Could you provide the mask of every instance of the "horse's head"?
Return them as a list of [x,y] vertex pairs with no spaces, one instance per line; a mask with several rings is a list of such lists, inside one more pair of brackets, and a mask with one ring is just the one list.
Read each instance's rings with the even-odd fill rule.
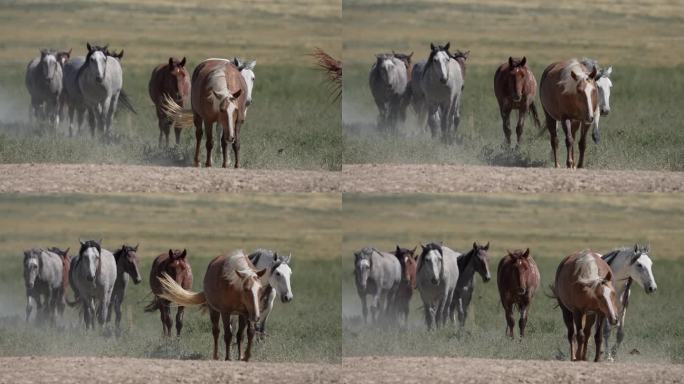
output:
[[121,249],[114,254],[117,264],[123,267],[123,271],[129,274],[133,280],[135,284],[139,284],[142,280],[139,270],[137,255],[138,245],[134,247],[124,244]]
[[612,273],[608,267],[607,275],[596,284],[594,288],[594,294],[598,301],[598,305],[600,310],[607,320],[613,325],[617,324],[617,312],[618,304],[617,295],[612,282]]
[[291,258],[291,254],[284,258],[279,258],[276,252],[274,254],[274,260],[272,264],[269,279],[269,284],[275,288],[276,292],[280,298],[282,303],[286,303],[292,301],[294,296],[293,295],[291,287],[291,279],[292,271],[289,264]]
[[24,252],[24,260],[23,264],[24,270],[24,276],[26,288],[31,289],[34,287],[36,279],[39,273],[40,267],[40,251],[35,249],[31,249]]
[[512,266],[516,272],[516,279],[514,282],[516,290],[515,294],[522,295],[526,295],[528,292],[527,281],[526,276],[530,273],[531,267],[529,256],[530,256],[530,251],[528,247],[525,251],[521,250],[507,251],[507,256],[513,259]]
[[488,250],[490,245],[489,242],[485,245],[481,245],[474,241],[472,252],[474,252],[473,257],[474,268],[477,273],[479,273],[484,282],[489,282],[491,279],[489,264]]
[[181,61],[173,57],[169,57],[167,69],[170,76],[166,76],[166,88],[173,90],[171,95],[170,95],[177,104],[182,106],[190,93],[190,77],[185,67],[186,61],[186,57],[183,57]]
[[657,289],[657,285],[652,270],[652,261],[648,255],[649,247],[645,245],[641,247],[636,243],[633,250],[633,255],[629,263],[629,273],[630,277],[643,287],[648,294],[655,292]]
[[373,265],[372,260],[372,250],[369,248],[364,248],[354,253],[355,258],[354,269],[355,276],[357,285],[362,290],[366,290],[368,278]]
[[63,67],[70,58],[73,49],[69,49],[69,51],[63,51],[57,52],[56,56],[57,62],[58,60],[59,65]]
[[402,267],[402,280],[409,283],[414,290],[416,286],[417,255],[416,254],[417,246],[412,249],[402,248],[397,245],[395,251],[395,255],[399,260]]
[[527,80],[528,72],[526,65],[526,56],[521,59],[515,59],[509,56],[508,63],[508,77],[509,87],[512,92],[511,96],[514,102],[518,102],[522,100],[525,84]]
[[390,54],[377,54],[376,57],[376,67],[380,74],[382,81],[386,84],[390,84],[390,74],[396,70],[395,66],[397,65],[398,61],[393,60],[395,59],[394,55]]
[[95,279],[97,276],[101,260],[101,240],[99,241],[91,240],[83,241],[79,239],[80,244],[79,257],[79,265],[86,270],[84,272],[87,281],[95,284]]
[[237,100],[240,96],[242,92],[242,88],[233,93],[226,87],[225,91],[221,93],[212,90],[213,95],[219,102],[219,108],[220,112],[219,119],[224,130],[228,130],[228,142],[231,143],[235,142],[236,136],[236,123],[238,118],[239,108],[237,102]]
[[434,243],[430,243],[426,245],[421,245],[422,248],[419,265],[419,269],[428,276],[433,285],[438,285],[443,273],[443,252],[440,245]]
[[84,66],[88,66],[91,70],[95,72],[95,80],[99,83],[103,83],[106,72],[107,66],[107,58],[108,46],[91,46],[90,43],[87,43],[87,47],[88,53],[87,53]]
[[187,250],[183,249],[182,251],[178,249],[174,250],[173,249],[169,249],[168,257],[169,255],[168,261],[165,267],[165,271],[176,280],[176,282],[180,283],[180,278],[184,276],[189,267],[186,260],[187,254]]
[[431,50],[428,60],[427,65],[433,67],[439,77],[439,79],[442,84],[446,84],[449,79],[449,63],[451,59],[451,55],[449,52],[450,42],[443,46],[441,45],[435,46],[432,42],[430,46]]
[[57,67],[60,65],[56,57],[55,52],[50,50],[44,49],[40,51],[41,55],[39,66],[40,66],[41,73],[46,81],[49,81],[53,79],[57,70]]
[[262,289],[262,285],[259,279],[265,274],[266,269],[255,272],[250,270],[239,271],[239,270],[234,271],[241,280],[241,295],[240,295],[242,303],[247,310],[249,317],[249,321],[254,322],[258,320],[260,316],[260,311],[259,300]]
[[233,63],[237,68],[240,72],[247,86],[246,95],[246,106],[249,107],[252,103],[252,92],[255,81],[255,76],[254,69],[256,65],[256,60],[247,61],[243,61],[236,57],[233,59]]
[[568,78],[560,81],[564,84],[564,89],[563,93],[576,95],[580,102],[584,107],[584,122],[588,124],[592,123],[594,119],[594,112],[597,101],[597,93],[595,80],[597,73],[596,67],[592,67],[591,73],[586,73],[581,65],[577,64],[578,65],[570,65]]
[[612,73],[612,67],[608,67],[606,70],[602,70],[598,73],[596,81],[596,85],[598,89],[598,103],[600,114],[604,116],[610,114],[610,94],[612,86],[613,85],[610,77]]

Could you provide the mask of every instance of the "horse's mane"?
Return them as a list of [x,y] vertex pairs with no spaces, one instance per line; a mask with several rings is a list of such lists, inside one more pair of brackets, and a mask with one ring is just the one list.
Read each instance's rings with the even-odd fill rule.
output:
[[[581,81],[588,79],[588,75],[585,71],[583,65],[576,59],[571,59],[565,67],[561,70],[560,79],[557,85],[561,85],[563,89],[562,93],[565,94],[576,93],[576,84]],[[573,72],[577,76],[577,80],[573,79],[572,74]]]
[[251,263],[245,254],[243,250],[237,250],[227,255],[223,265],[223,276],[228,280],[230,284],[237,287],[241,286],[243,280],[239,277],[235,271],[239,271],[248,277],[257,276]]
[[134,247],[124,244],[122,247],[114,252],[113,251],[113,255],[117,263],[121,255],[125,252],[126,254],[132,252],[130,251],[134,251]]
[[610,266],[612,266],[612,264],[619,253],[625,250],[626,249],[617,249],[601,256],[602,259]]
[[80,259],[80,257],[86,249],[91,248],[96,248],[101,255],[102,250],[100,244],[93,240],[88,240],[84,242],[82,242],[78,255]]
[[587,285],[595,286],[603,280],[599,275],[598,266],[593,256],[593,252],[589,250],[582,250],[579,254],[575,262],[574,274],[578,276],[578,282]]
[[476,250],[475,248],[471,248],[467,253],[461,254],[461,256],[457,258],[457,262],[459,270],[460,271],[462,271],[470,262],[475,254]]

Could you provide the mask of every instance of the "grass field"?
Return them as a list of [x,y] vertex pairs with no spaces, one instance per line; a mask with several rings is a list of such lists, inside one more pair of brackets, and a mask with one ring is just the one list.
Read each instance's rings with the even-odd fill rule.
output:
[[[0,355],[59,355],[114,356],[201,359],[211,359],[212,339],[209,318],[195,309],[188,309],[182,338],[163,339],[158,313],[144,313],[143,308],[150,299],[148,281],[149,269],[154,257],[170,248],[187,248],[195,279],[194,290],[201,290],[203,276],[209,260],[218,254],[240,248],[250,251],[260,246],[292,253],[294,302],[284,305],[278,302],[269,321],[269,337],[254,348],[255,361],[339,361],[341,337],[340,321],[339,224],[335,215],[340,209],[339,195],[260,195],[234,195],[57,195],[47,196],[7,195],[0,197],[0,229],[1,259],[4,266],[0,274]],[[86,333],[73,310],[67,308],[63,329],[38,328],[24,323],[25,294],[23,285],[21,255],[23,249],[34,246],[45,247],[54,245],[76,249],[79,238],[103,238],[103,246],[112,250],[123,242],[139,243],[143,284],[130,286],[124,305],[122,338],[105,337],[102,330]]]
[[[628,246],[637,241],[650,243],[658,292],[648,297],[641,288],[635,287],[632,291],[620,359],[624,361],[649,361],[684,362],[683,326],[679,320],[682,314],[677,305],[684,275],[682,263],[684,230],[682,197],[673,195],[640,195],[618,196],[594,195],[510,195],[482,196],[462,194],[458,195],[344,195],[342,221],[343,234],[342,257],[343,356],[381,355],[484,357],[488,358],[553,359],[568,355],[566,335],[560,311],[546,295],[559,261],[565,255],[584,248],[605,252],[619,246]],[[413,293],[409,331],[362,325],[360,302],[354,288],[352,251],[366,245],[372,245],[382,250],[392,249],[397,244],[411,247],[427,241],[440,241],[457,250],[464,250],[474,242],[491,242],[489,255],[493,281],[485,285],[478,276],[465,333],[459,337],[452,326],[429,334],[425,329],[418,292]],[[504,336],[505,323],[496,285],[496,267],[505,250],[530,247],[540,269],[542,284],[531,309],[525,341],[511,341]]]
[[[204,58],[238,56],[257,60],[254,101],[241,134],[243,164],[245,168],[295,168],[340,170],[342,141],[339,103],[333,103],[324,76],[316,69],[310,54],[314,47],[321,47],[339,57],[340,2],[316,0],[298,2],[266,1],[244,3],[199,1],[191,4],[180,1],[135,2],[131,1],[92,2],[78,0],[54,3],[37,1],[0,1],[0,32],[4,38],[0,46],[0,163],[39,162],[189,165],[194,154],[194,130],[184,130],[180,147],[169,150],[157,149],[158,129],[156,116],[146,88],[152,68],[167,61],[169,56],[187,56],[189,72]],[[29,99],[24,83],[25,65],[42,48],[73,49],[74,56],[84,55],[86,41],[110,44],[113,49],[126,49],[123,61],[125,90],[131,97],[139,115],[119,113],[115,121],[115,138],[106,142],[90,139],[87,130],[75,140],[65,137],[68,128],[64,124],[57,135],[49,134],[26,124]],[[215,140],[215,159],[219,157],[220,145]]]
[[[526,55],[538,82],[544,68],[553,61],[574,57],[593,57],[604,66],[613,65],[613,88],[611,94],[611,115],[601,119],[601,144],[588,143],[586,166],[590,168],[651,169],[684,170],[684,152],[679,144],[684,141],[680,122],[684,117],[678,105],[684,80],[682,73],[684,47],[677,40],[684,32],[684,7],[681,3],[659,0],[648,2],[590,2],[577,0],[561,3],[548,3],[536,0],[521,2],[502,0],[475,4],[459,0],[426,2],[375,2],[345,1],[343,14],[345,74],[343,95],[344,163],[453,163],[528,166],[552,166],[548,133],[540,134],[529,118],[526,123],[524,141],[519,152],[511,153],[501,148],[504,138],[499,110],[493,91],[493,76],[497,66],[511,56]],[[368,88],[368,72],[375,53],[394,51],[408,53],[414,51],[414,61],[427,59],[430,41],[443,43],[450,40],[452,49],[470,50],[459,130],[463,143],[449,148],[435,141],[416,123],[412,111],[398,137],[386,137],[375,131],[377,111]],[[560,158],[564,164],[565,146],[560,141]],[[515,127],[517,113],[513,113],[511,126]],[[538,109],[543,122],[543,111],[538,100]]]

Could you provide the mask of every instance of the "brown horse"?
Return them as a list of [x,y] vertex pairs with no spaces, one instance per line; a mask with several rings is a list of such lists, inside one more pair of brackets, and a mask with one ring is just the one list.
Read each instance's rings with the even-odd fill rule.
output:
[[190,76],[185,68],[186,60],[185,56],[181,61],[176,58],[170,57],[168,63],[158,65],[153,69],[148,86],[149,95],[155,105],[160,133],[159,136],[159,146],[162,147],[162,136],[165,135],[166,147],[169,145],[169,135],[172,125],[174,129],[177,146],[180,142],[180,135],[182,127],[180,124],[174,126],[173,119],[168,118],[162,105],[164,95],[172,99],[175,103],[181,107],[188,107],[191,86],[190,81]]
[[497,274],[497,283],[499,291],[501,303],[505,311],[505,316],[507,324],[506,335],[514,338],[514,328],[515,322],[513,312],[516,304],[520,312],[519,326],[520,332],[520,338],[524,337],[529,308],[536,292],[540,284],[540,274],[535,261],[530,255],[530,251],[528,247],[525,251],[521,250],[507,251],[507,255],[502,258],[498,265]]
[[503,123],[503,129],[507,145],[510,146],[511,142],[510,115],[513,109],[518,109],[518,119],[516,127],[517,143],[519,147],[524,127],[525,119],[529,110],[537,127],[541,130],[541,125],[534,102],[537,86],[536,80],[532,72],[527,66],[526,56],[521,59],[516,59],[509,57],[508,62],[502,64],[497,68],[494,78],[494,91],[498,102]]
[[568,256],[563,259],[557,269],[555,283],[551,288],[554,296],[558,301],[567,330],[567,336],[570,346],[570,356],[572,361],[586,360],[588,342],[592,325],[596,322],[595,341],[596,348],[594,361],[599,362],[601,354],[603,319],[607,319],[614,326],[617,322],[617,314],[618,304],[616,292],[612,283],[612,273],[609,265],[602,259],[600,254],[588,250],[584,250]]
[[224,334],[224,339],[226,350],[226,360],[231,360],[230,351],[232,332],[230,325],[230,314],[240,315],[240,322],[244,324],[248,321],[248,343],[244,355],[242,349],[242,326],[237,332],[239,360],[249,361],[251,354],[251,349],[255,332],[255,323],[260,317],[259,301],[263,290],[261,279],[268,269],[257,271],[241,249],[228,255],[222,255],[215,258],[209,264],[204,279],[204,288],[202,292],[196,293],[184,289],[169,276],[165,274],[160,280],[163,290],[161,297],[177,304],[186,306],[199,305],[206,306],[209,311],[212,324],[212,331],[214,343],[213,358],[218,359],[219,320],[223,320]]
[[[153,262],[150,272],[150,276],[149,280],[150,288],[155,297],[145,308],[145,312],[153,312],[159,309],[163,330],[164,336],[171,336],[171,331],[173,327],[173,321],[171,317],[171,311],[170,302],[160,297],[163,292],[159,279],[166,273],[180,286],[186,290],[192,289],[193,279],[192,269],[187,259],[187,249],[182,251],[169,249],[169,253],[163,253],[157,256]],[[176,333],[179,337],[183,326],[184,306],[178,306],[176,316]]]
[[[566,164],[568,168],[583,167],[584,154],[586,147],[586,135],[594,119],[594,114],[598,101],[598,93],[595,81],[597,71],[595,66],[591,71],[575,59],[553,63],[546,68],[542,75],[540,83],[540,97],[546,119],[546,127],[550,134],[550,140],[554,158],[555,168],[559,167],[557,152],[558,143],[556,123],[560,122],[565,133],[567,154]],[[574,142],[580,123],[573,126],[573,122],[581,122],[581,130],[579,144],[580,158],[577,164],[574,159]]]
[[402,275],[400,284],[396,295],[394,304],[396,311],[404,317],[404,324],[408,326],[408,317],[410,308],[410,302],[413,292],[416,288],[416,282],[417,260],[419,256],[415,252],[417,247],[411,250],[406,248],[402,248],[397,245],[394,254],[400,262]]
[[455,60],[459,65],[462,73],[463,79],[465,82],[466,72],[466,61],[469,57],[470,52],[469,50],[464,52],[456,49],[456,53],[451,54],[451,58]]

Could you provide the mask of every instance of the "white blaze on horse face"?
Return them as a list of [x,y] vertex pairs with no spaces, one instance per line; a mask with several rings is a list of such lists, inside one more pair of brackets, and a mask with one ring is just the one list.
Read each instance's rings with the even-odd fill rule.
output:
[[228,127],[228,139],[231,143],[235,141],[235,131],[236,133],[235,124],[235,120],[234,116],[237,110],[237,108],[235,104],[235,100],[232,96],[228,96],[228,106],[226,110]]
[[260,312],[259,299],[259,292],[261,289],[261,283],[256,278],[251,287],[251,291],[250,291],[253,308],[253,313],[250,320],[253,321],[257,321],[261,316]]
[[97,268],[100,256],[96,248],[91,247],[85,250],[83,254],[83,261],[85,262],[88,269],[86,277],[87,277],[88,281],[94,281],[97,272]]
[[105,76],[106,70],[107,57],[104,53],[100,51],[96,51],[91,55],[90,59],[96,67],[96,72],[97,72],[96,76],[99,81],[103,80]]
[[633,263],[630,269],[630,277],[634,280],[649,293],[653,292],[657,289],[657,285],[654,276],[652,272],[652,261],[648,255],[644,253]]
[[54,76],[56,69],[56,65],[58,65],[56,58],[53,54],[47,54],[43,59],[43,69],[44,73],[43,73],[46,79],[51,80]]
[[28,279],[27,283],[31,289],[34,285],[38,274],[39,268],[39,266],[38,259],[34,257],[31,258],[27,260],[26,266],[28,274]]
[[358,281],[362,288],[366,287],[368,277],[370,269],[370,264],[369,260],[365,259],[361,259],[357,264],[357,277]]
[[445,84],[449,79],[449,62],[451,59],[448,54],[444,51],[438,51],[434,56],[433,60],[435,65],[436,63],[439,69],[440,81]]
[[271,275],[269,283],[275,288],[277,293],[281,298],[282,302],[287,302],[293,300],[293,294],[291,290],[290,279],[292,272],[288,264],[280,264]]
[[598,106],[600,110],[601,114],[606,115],[610,112],[610,104],[609,102],[611,89],[612,85],[612,81],[607,77],[601,77],[596,83],[598,91],[599,100],[598,101]]
[[592,97],[594,88],[594,84],[591,82],[587,81],[587,82],[584,88],[585,97],[588,116],[588,121],[585,121],[588,123],[593,122],[594,114],[594,109],[592,105]]
[[442,269],[442,257],[439,252],[440,251],[435,250],[431,250],[425,257],[425,261],[430,269],[430,277],[434,285],[439,282],[441,267]]

